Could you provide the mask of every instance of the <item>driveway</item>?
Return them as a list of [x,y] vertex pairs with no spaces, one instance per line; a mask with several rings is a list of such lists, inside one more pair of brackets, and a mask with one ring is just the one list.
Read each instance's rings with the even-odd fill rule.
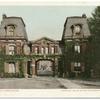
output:
[[0,81],[0,89],[85,89],[92,88],[96,89],[94,88],[99,88],[100,90],[100,86],[91,86],[87,85],[87,86],[83,84],[78,83],[80,82],[73,81],[66,79],[51,77],[44,77],[40,76],[42,77],[27,78],[1,78]]

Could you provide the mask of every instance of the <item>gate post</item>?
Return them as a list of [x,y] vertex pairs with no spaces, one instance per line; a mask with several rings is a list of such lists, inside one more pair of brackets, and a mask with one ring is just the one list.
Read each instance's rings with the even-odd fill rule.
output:
[[36,60],[34,58],[32,61],[32,77],[36,76]]
[[24,61],[24,77],[27,78],[28,78],[27,69],[27,61]]

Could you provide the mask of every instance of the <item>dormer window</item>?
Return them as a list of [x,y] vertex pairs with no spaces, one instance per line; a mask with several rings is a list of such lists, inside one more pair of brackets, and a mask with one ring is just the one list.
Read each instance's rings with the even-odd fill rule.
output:
[[6,27],[7,35],[10,36],[14,36],[14,29],[15,29],[14,25],[9,25]]
[[76,25],[72,25],[71,28],[72,32],[74,35],[79,34],[81,33],[82,25],[80,24],[74,24]]
[[79,25],[75,25],[74,28],[74,32],[76,33],[80,33],[81,31],[81,26]]

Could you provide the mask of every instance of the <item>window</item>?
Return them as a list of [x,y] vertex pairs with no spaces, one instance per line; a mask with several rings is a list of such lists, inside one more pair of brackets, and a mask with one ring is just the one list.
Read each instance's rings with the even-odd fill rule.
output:
[[74,24],[73,30],[74,28],[74,33],[77,34],[81,33],[82,25],[80,24],[76,24],[75,26]]
[[54,54],[54,47],[51,47],[51,54]]
[[81,29],[80,25],[75,25],[74,30],[75,33],[80,33]]
[[79,62],[75,62],[74,65],[74,71],[81,71],[81,63]]
[[9,63],[9,64],[8,68],[9,66],[8,73],[16,73],[16,70],[15,63],[14,64],[13,62]]
[[72,34],[73,32],[75,36],[76,34],[79,35],[81,33],[82,25],[80,24],[76,24],[71,26]]
[[15,47],[12,45],[10,45],[9,48],[9,55],[14,55],[15,51]]
[[81,66],[80,62],[75,62],[74,65],[76,67],[80,67]]
[[7,35],[9,36],[13,36],[14,34],[14,25],[8,25],[7,28]]
[[45,52],[45,51],[44,47],[41,47],[41,54],[44,54]]
[[75,52],[80,53],[80,45],[76,45],[74,46]]
[[35,54],[38,54],[38,47],[35,47]]
[[45,53],[48,54],[49,51],[47,50],[49,50],[47,46],[45,49]]

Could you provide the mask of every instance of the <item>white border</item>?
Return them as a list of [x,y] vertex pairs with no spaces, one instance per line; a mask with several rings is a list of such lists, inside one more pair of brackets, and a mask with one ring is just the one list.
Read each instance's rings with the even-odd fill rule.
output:
[[17,97],[24,98],[100,98],[100,89],[0,89],[0,98],[4,98],[2,97],[7,98],[5,97],[10,98],[19,98]]
[[34,6],[39,5],[45,5],[46,6],[51,5],[51,6],[55,5],[58,6],[56,5],[60,6],[64,5],[62,6],[67,5],[76,5],[77,6],[84,5],[82,6],[86,5],[91,6],[92,5],[96,6],[94,5],[100,5],[100,0],[0,0],[0,5],[13,5],[11,6],[18,5],[23,5],[21,6],[26,5],[36,5]]
[[[25,98],[100,98],[100,89],[0,89],[0,98],[16,98],[20,97]],[[89,6],[93,6],[100,5],[100,0],[0,0],[0,6],[13,6],[17,5],[17,6],[21,5],[22,6],[28,5],[32,6],[30,5],[39,6],[71,6],[69,5],[74,6],[72,5],[81,6],[79,5],[83,6],[87,5]]]

